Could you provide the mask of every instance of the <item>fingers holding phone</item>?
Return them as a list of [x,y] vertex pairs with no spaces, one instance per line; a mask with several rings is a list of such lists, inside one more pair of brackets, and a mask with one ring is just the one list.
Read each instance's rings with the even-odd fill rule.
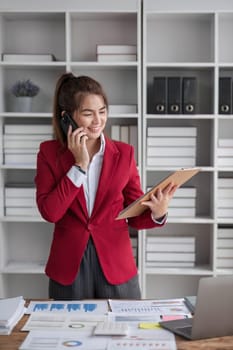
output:
[[90,160],[89,154],[87,148],[86,142],[88,138],[86,132],[85,132],[83,127],[79,127],[73,131],[72,130],[72,126],[70,125],[68,129],[67,140],[68,148],[72,153],[75,159],[75,163],[80,165],[81,166],[83,170],[87,170]]

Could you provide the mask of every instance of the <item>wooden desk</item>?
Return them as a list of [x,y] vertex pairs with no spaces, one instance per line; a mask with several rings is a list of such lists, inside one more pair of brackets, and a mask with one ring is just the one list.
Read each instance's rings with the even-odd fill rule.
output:
[[[227,337],[222,337],[202,340],[194,341],[189,341],[184,339],[180,337],[176,337],[177,346],[177,350],[198,350],[202,349],[209,350],[233,350],[233,336],[229,336]],[[20,331],[29,316],[25,315],[17,325],[13,331],[10,335],[0,335],[0,350],[17,350],[27,335],[29,333]]]

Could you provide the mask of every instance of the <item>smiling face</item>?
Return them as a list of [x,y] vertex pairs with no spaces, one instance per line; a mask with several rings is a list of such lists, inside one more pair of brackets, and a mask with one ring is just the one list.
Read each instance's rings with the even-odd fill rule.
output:
[[105,127],[107,119],[107,107],[102,96],[94,94],[89,94],[84,97],[79,109],[75,111],[73,117],[76,122],[80,127],[82,126],[87,134],[89,140],[95,140],[99,138]]

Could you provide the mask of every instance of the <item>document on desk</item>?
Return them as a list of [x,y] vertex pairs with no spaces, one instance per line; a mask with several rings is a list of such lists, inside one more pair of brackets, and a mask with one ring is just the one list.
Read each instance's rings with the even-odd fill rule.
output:
[[21,330],[24,331],[39,330],[43,331],[44,330],[51,330],[51,331],[55,330],[64,331],[66,330],[75,331],[79,334],[81,333],[87,335],[91,335],[94,329],[98,322],[102,322],[107,320],[108,316],[100,314],[69,314],[65,313],[61,314],[53,313],[48,313],[44,312],[42,313],[34,312],[30,314],[28,319],[24,325]]
[[147,300],[115,300],[109,299],[109,303],[111,310],[112,314],[116,315],[121,318],[126,317],[134,318],[135,316],[139,319],[145,320],[145,316],[149,321],[150,315],[155,321],[179,318],[192,317],[191,313],[187,307],[184,302],[184,298],[178,298],[176,299],[169,299]]
[[106,314],[108,311],[108,302],[105,300],[84,300],[80,301],[30,301],[26,313],[29,314],[34,312],[43,313],[66,313],[75,314],[79,313],[90,314]]
[[87,336],[77,333],[69,331],[55,332],[57,331],[40,331],[36,330],[30,331],[25,339],[19,348],[19,350],[62,350],[66,349],[70,347],[86,350],[113,350],[117,349],[122,350],[134,350],[139,349],[150,350],[154,349],[159,350],[176,350],[176,344],[174,334],[163,329],[159,330],[149,332],[145,331],[138,331],[134,332],[133,329],[130,335],[126,336],[119,336],[115,337],[109,336]]

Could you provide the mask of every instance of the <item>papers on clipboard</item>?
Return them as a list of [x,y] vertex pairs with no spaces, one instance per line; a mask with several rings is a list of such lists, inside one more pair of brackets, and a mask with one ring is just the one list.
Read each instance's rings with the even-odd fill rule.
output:
[[155,193],[158,188],[164,189],[169,183],[173,182],[173,184],[179,187],[199,172],[200,172],[201,168],[194,167],[196,168],[183,168],[176,171],[172,173],[157,184],[150,189],[150,190],[140,197],[119,213],[116,219],[116,220],[125,219],[131,217],[137,216],[143,213],[147,208],[147,207],[140,204],[144,201],[145,201],[149,200],[151,194]]

